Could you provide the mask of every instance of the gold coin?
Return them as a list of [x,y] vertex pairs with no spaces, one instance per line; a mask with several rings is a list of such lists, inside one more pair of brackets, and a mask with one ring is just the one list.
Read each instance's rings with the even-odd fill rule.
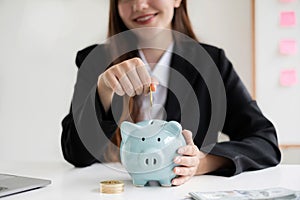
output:
[[100,192],[102,193],[111,194],[115,194],[120,193],[124,191],[124,183],[122,181],[116,180],[106,180],[108,181],[104,181],[100,182]]
[[153,97],[152,92],[155,91],[153,84],[150,84],[150,89],[149,87],[150,91],[150,104],[152,108],[153,105]]

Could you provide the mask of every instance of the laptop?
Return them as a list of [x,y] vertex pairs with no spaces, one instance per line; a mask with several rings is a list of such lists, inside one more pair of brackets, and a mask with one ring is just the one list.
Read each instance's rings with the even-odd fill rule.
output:
[[6,174],[0,174],[0,197],[2,197],[14,194],[31,190],[47,186],[47,185],[51,184],[51,181],[49,180],[41,179],[26,177],[12,175]]

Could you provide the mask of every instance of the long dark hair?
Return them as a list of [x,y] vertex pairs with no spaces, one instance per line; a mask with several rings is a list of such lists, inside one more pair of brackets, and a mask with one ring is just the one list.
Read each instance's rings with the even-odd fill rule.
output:
[[[188,15],[187,8],[187,4],[186,0],[182,0],[181,5],[174,10],[174,15],[172,21],[172,30],[174,30],[182,33],[197,41],[198,41],[194,32]],[[108,31],[107,36],[108,38],[120,33],[128,30],[128,29],[123,22],[119,14],[118,9],[118,0],[110,0],[109,17]],[[120,147],[121,139],[120,130],[118,127],[115,133],[111,140],[114,143],[108,145],[108,148],[104,156],[105,160],[112,162],[119,161],[119,152],[117,147]],[[129,103],[129,111],[132,118],[135,123],[135,118],[136,113],[134,111],[134,107],[135,103],[132,97]],[[124,55],[119,59],[118,59],[112,63],[115,64],[130,58],[135,54],[132,52],[127,53],[129,54]]]

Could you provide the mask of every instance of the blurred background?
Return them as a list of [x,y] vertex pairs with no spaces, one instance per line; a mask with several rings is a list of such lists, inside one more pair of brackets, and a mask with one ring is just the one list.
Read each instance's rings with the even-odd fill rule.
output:
[[[77,69],[75,63],[76,52],[90,45],[103,42],[106,37],[108,22],[108,14],[109,0],[0,0],[0,125],[0,160],[51,161],[63,161],[60,145],[61,121],[69,111]],[[279,139],[284,155],[282,163],[300,163],[300,134],[297,125],[300,121],[300,87],[298,83],[283,87],[279,82],[280,70],[291,67],[295,70],[300,70],[299,54],[291,57],[278,55],[278,43],[281,38],[287,37],[300,38],[299,25],[293,28],[281,29],[278,23],[280,10],[300,10],[300,1],[286,4],[279,1],[267,0],[253,4],[255,0],[188,0],[188,7],[193,26],[198,37],[202,42],[211,44],[224,49],[252,96],[257,99],[258,103],[265,114],[275,125],[278,131]],[[254,15],[253,8],[256,10]]]

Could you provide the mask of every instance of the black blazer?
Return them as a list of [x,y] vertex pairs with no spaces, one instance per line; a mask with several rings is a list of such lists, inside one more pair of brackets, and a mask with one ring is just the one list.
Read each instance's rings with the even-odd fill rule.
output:
[[[216,140],[215,141],[210,141],[211,147],[207,153],[228,158],[232,161],[234,167],[229,169],[221,169],[212,173],[212,174],[228,176],[238,174],[244,171],[262,169],[268,167],[277,165],[280,161],[281,155],[278,146],[276,132],[274,127],[270,121],[264,116],[258,107],[255,100],[253,100],[235,71],[231,63],[226,57],[224,51],[218,48],[204,44],[199,44],[203,47],[217,67],[223,82],[226,94],[226,107],[225,120],[224,124],[219,131],[229,135],[230,141],[218,143],[216,139],[218,134],[216,130],[208,132],[211,118],[211,100],[209,91],[202,77],[188,61],[173,53],[171,63],[171,67],[183,75],[192,87],[198,101],[200,116],[200,120],[190,120],[182,124],[184,129],[189,129],[193,132],[194,142],[202,151],[208,150],[202,146],[207,135],[211,135],[210,139]],[[74,123],[73,111],[71,108],[69,114],[62,120],[62,133],[61,142],[63,154],[65,159],[77,167],[82,167],[90,165],[98,161],[85,147],[81,141]],[[174,120],[182,123],[181,116],[188,116],[195,109],[189,98],[189,92],[186,92],[182,95],[186,95],[185,102],[181,105],[173,92],[169,89],[165,106],[167,114],[167,121]],[[95,91],[95,108],[97,113],[98,121],[109,139],[117,128],[117,126],[112,117],[111,109],[106,115],[103,109],[96,90]],[[93,45],[82,50],[77,53],[76,62],[77,67],[80,68],[85,59],[95,47],[105,50],[98,45]],[[189,51],[190,56],[198,57],[197,52]],[[172,73],[169,84],[175,83],[177,80],[172,79]]]

